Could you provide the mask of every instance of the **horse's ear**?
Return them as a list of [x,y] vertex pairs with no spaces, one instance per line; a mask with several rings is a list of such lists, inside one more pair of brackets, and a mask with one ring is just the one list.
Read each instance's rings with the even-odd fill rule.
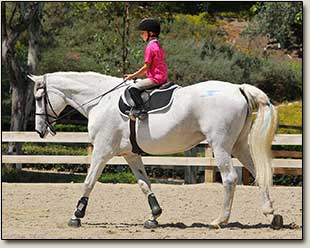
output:
[[30,79],[30,80],[34,82],[34,93],[35,99],[39,99],[43,96],[44,92],[43,88],[42,90],[43,82],[43,76],[37,76],[29,74],[29,75],[26,76]]
[[30,74],[26,76],[28,77],[28,78],[35,83],[37,83],[42,80],[39,80],[43,78],[42,76],[37,76]]
[[31,81],[35,83],[35,90],[42,87],[43,85],[43,76],[38,76],[29,74],[28,76],[27,74],[27,78],[31,80]]

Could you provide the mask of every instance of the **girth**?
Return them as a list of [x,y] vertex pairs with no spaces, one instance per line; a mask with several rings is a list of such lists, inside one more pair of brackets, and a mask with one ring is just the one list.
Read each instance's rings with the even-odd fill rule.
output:
[[134,121],[130,119],[129,121],[130,133],[130,141],[132,145],[132,152],[140,155],[144,154],[148,154],[142,150],[137,143],[136,138],[136,131],[135,129],[136,125],[136,121]]

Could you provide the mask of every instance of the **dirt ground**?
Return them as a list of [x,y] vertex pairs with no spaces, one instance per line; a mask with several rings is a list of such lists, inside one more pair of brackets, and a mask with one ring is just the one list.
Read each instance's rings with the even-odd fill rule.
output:
[[271,219],[263,215],[261,209],[261,196],[257,187],[251,186],[237,186],[230,220],[229,224],[219,229],[211,229],[209,224],[219,213],[222,207],[223,197],[223,189],[221,184],[172,185],[158,184],[153,184],[152,188],[157,197],[160,204],[163,209],[163,213],[159,219],[159,227],[153,230],[143,229],[143,223],[149,216],[150,212],[147,200],[136,184],[105,184],[97,183],[91,195],[86,215],[82,222],[82,227],[78,228],[67,227],[67,223],[72,215],[76,204],[81,194],[82,184],[45,184],[2,183],[2,239],[302,239],[302,187],[273,187],[271,193],[274,200],[274,206],[277,214],[282,214],[284,221],[284,227],[280,230],[274,230],[270,228]]

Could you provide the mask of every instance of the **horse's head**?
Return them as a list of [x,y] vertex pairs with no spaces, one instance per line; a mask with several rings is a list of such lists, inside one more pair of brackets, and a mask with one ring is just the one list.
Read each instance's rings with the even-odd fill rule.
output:
[[48,131],[52,135],[56,134],[55,130],[52,124],[54,123],[61,111],[65,108],[66,104],[65,97],[61,92],[56,89],[52,87],[47,85],[46,75],[40,76],[28,75],[28,78],[32,80],[35,84],[34,85],[34,93],[36,105],[35,114],[36,112],[35,123],[35,129],[42,139],[47,135]]

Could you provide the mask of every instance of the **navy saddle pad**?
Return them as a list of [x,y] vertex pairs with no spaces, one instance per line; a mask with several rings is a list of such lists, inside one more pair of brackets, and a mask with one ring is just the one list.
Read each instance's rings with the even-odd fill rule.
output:
[[[173,101],[173,99],[174,93],[177,88],[182,88],[178,85],[170,83],[167,88],[161,88],[148,90],[141,92],[141,96],[143,100],[145,109],[148,113],[152,113],[163,110],[169,107]],[[119,107],[120,113],[124,116],[128,117],[128,112],[129,114],[130,109],[134,107],[134,103],[132,99],[128,90],[130,87],[129,85],[124,91],[121,95],[119,101]]]

